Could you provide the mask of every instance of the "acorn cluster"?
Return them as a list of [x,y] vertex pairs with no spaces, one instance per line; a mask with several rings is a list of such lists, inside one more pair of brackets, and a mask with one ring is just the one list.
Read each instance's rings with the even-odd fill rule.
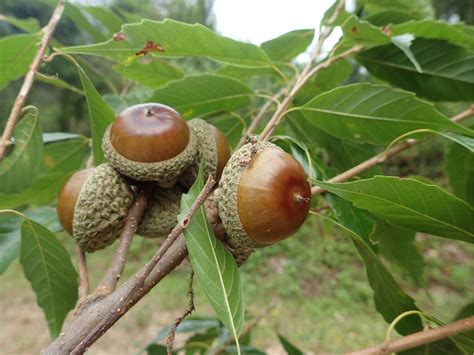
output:
[[182,196],[195,181],[201,163],[203,167],[205,176],[212,175],[219,182],[212,199],[218,211],[218,218],[225,231],[225,239],[232,248],[257,248],[274,243],[293,234],[305,220],[310,204],[310,189],[303,168],[294,158],[272,143],[249,142],[231,156],[227,139],[221,131],[204,120],[197,118],[187,122],[173,109],[165,105],[154,103],[147,103],[126,108],[105,131],[102,146],[107,162],[94,168],[78,171],[65,184],[58,198],[57,210],[60,222],[66,231],[74,237],[83,250],[92,252],[105,247],[118,238],[123,228],[128,210],[133,202],[137,187],[145,182],[153,187],[147,208],[137,228],[138,234],[144,237],[156,238],[168,235],[176,224]]

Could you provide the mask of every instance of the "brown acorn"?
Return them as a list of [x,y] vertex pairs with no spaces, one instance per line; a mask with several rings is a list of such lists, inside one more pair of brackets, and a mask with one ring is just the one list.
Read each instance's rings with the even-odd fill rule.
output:
[[203,175],[206,179],[211,174],[217,182],[219,181],[222,171],[230,156],[230,149],[225,135],[216,127],[202,119],[196,118],[187,122],[189,126],[195,134],[197,138],[198,153],[196,156],[195,162],[182,174],[179,181],[185,186],[190,188],[196,179],[198,172],[200,163],[203,162]]
[[134,196],[132,191],[123,177],[109,164],[102,164],[95,168],[81,170],[72,175],[63,187],[58,198],[57,211],[59,220],[64,229],[74,237],[83,250],[91,252],[104,248],[118,238],[123,227],[128,210],[133,202]]
[[294,158],[272,143],[259,143],[247,143],[232,156],[224,169],[218,189],[215,193],[221,219],[229,237],[236,246],[254,248],[272,244],[288,237],[297,231],[304,221],[309,211],[311,194],[310,187],[303,168]]
[[178,178],[194,161],[197,150],[197,141],[195,135],[178,113],[173,109],[165,105],[154,103],[147,103],[129,107],[120,113],[117,118],[107,129],[104,135],[102,146],[106,157],[112,165],[122,174],[137,180],[146,181],[156,181],[161,187],[169,187],[175,184]]

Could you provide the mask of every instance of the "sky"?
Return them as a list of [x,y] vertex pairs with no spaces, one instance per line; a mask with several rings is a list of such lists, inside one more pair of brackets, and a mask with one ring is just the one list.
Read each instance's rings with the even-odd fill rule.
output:
[[334,3],[334,0],[221,0],[215,0],[214,9],[217,25],[217,31],[223,35],[238,40],[247,41],[258,45],[265,41],[276,37],[292,30],[317,28],[325,11]]

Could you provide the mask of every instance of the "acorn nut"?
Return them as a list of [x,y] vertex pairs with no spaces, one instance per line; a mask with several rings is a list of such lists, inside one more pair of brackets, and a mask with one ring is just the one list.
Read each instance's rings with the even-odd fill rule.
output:
[[63,187],[58,198],[57,209],[59,220],[64,229],[75,238],[80,247],[85,251],[92,252],[103,248],[112,243],[118,238],[123,227],[128,210],[134,199],[133,193],[126,181],[111,165],[105,163],[94,168],[81,170],[72,175]]
[[308,213],[310,206],[311,191],[302,166],[290,155],[274,144],[266,142],[248,143],[239,150],[233,154],[223,171],[219,187],[215,192],[215,196],[219,210],[219,215],[230,239],[235,246],[255,248],[271,244],[286,238],[296,232],[304,221]]
[[200,163],[204,161],[203,172],[205,179],[211,174],[218,183],[223,169],[230,157],[230,150],[229,145],[225,136],[218,128],[202,119],[196,118],[188,121],[188,125],[196,135],[198,151],[195,161],[181,176],[179,182],[190,189],[197,177]]
[[120,113],[117,118],[106,130],[102,144],[105,155],[111,165],[124,175],[140,181],[156,181],[160,186],[165,188],[174,185],[179,177],[194,161],[197,151],[197,141],[195,135],[178,113],[173,109],[165,105],[154,103],[147,103],[129,107]]

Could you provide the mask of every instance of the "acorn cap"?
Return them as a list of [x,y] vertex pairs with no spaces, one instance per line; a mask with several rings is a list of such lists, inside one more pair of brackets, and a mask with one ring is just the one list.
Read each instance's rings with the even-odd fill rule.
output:
[[109,164],[105,163],[96,167],[84,183],[78,197],[74,212],[73,225],[73,235],[80,247],[87,252],[92,252],[105,247],[118,238],[125,222],[125,218],[134,199],[133,193],[125,179]]
[[110,140],[111,123],[107,128],[103,137],[102,146],[104,153],[110,164],[122,174],[131,178],[141,181],[156,181],[162,187],[166,188],[174,185],[182,173],[194,162],[197,152],[197,138],[191,128],[190,131],[189,143],[183,151],[173,158],[163,161],[147,163],[134,161],[122,156],[113,146]]
[[234,244],[240,247],[257,248],[262,246],[249,238],[240,220],[238,210],[238,188],[241,175],[243,171],[252,159],[253,155],[265,149],[282,149],[277,146],[268,142],[259,142],[257,143],[248,143],[243,146],[236,152],[232,156],[225,167],[222,174],[221,181],[219,185],[219,189],[214,192],[215,199],[218,205],[220,217],[229,237],[233,240]]
[[189,167],[186,170],[180,177],[179,182],[185,186],[190,188],[196,179],[198,174],[200,162],[204,161],[203,171],[203,175],[206,179],[210,174],[216,179],[216,172],[218,163],[217,146],[212,130],[212,126],[202,119],[196,118],[187,122],[188,125],[195,134],[197,139],[197,154],[194,163]]
[[177,224],[177,217],[180,211],[181,197],[184,191],[181,186],[175,185],[174,187],[166,189],[157,187],[150,198],[147,208],[137,229],[137,233],[148,238],[157,238],[167,236]]

